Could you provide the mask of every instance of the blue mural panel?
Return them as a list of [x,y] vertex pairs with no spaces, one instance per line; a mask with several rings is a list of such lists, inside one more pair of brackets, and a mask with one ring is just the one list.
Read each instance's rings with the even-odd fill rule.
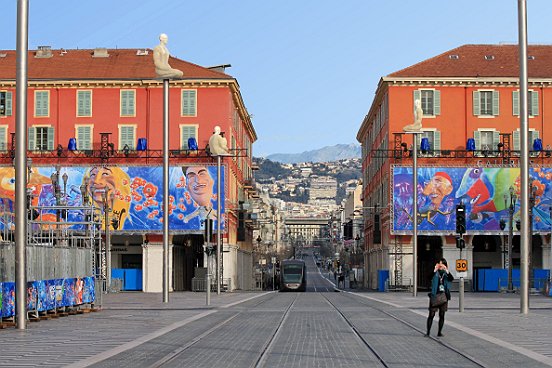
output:
[[35,281],[30,281],[32,282],[27,282],[27,304],[26,306],[27,310],[36,310],[37,308],[37,303],[38,299],[37,295],[37,282]]
[[3,295],[2,300],[2,317],[10,317],[15,315],[15,282],[4,282],[2,285],[2,291]]
[[84,280],[84,288],[82,302],[85,303],[90,303],[94,302],[95,298],[95,278],[93,277],[85,277]]
[[[412,167],[393,167],[393,220],[392,233],[397,234],[412,234],[413,224],[413,197],[415,192],[418,206],[418,230],[420,234],[450,234],[455,232],[455,207],[462,202],[466,209],[466,225],[467,233],[499,233],[508,231],[510,196],[510,187],[518,198],[520,194],[520,168],[443,167],[445,168],[428,167],[418,168],[418,188],[412,188]],[[533,214],[533,231],[549,232],[552,227],[550,212],[552,204],[552,168],[531,168],[530,173],[530,182],[535,191]],[[514,207],[514,230],[519,217],[519,199]]]
[[[88,187],[88,194],[97,207],[103,208],[103,192],[107,191],[108,202],[112,212],[110,226],[113,231],[133,231],[162,232],[163,223],[162,199],[163,179],[162,167],[142,166],[119,167],[115,166],[95,166],[91,167],[62,167],[59,172],[60,178],[67,173],[67,184],[60,179],[60,187],[69,206],[81,206],[83,202],[80,187],[85,183]],[[169,225],[172,232],[203,230],[205,218],[212,218],[216,224],[217,204],[217,167],[212,165],[191,165],[182,167],[171,167],[169,171]],[[32,205],[37,206],[55,206],[56,202],[51,176],[56,170],[52,167],[33,167],[30,174],[29,184],[32,194]],[[5,213],[14,213],[15,173],[13,167],[0,168],[0,209]],[[224,165],[221,169],[221,211],[222,217],[221,228],[224,228],[224,204],[225,172]],[[14,219],[5,215],[0,221],[0,228],[14,228]],[[83,215],[79,210],[68,211],[68,221],[82,221]],[[42,211],[40,220],[56,222],[56,215],[53,210],[49,212]],[[78,225],[72,225],[70,229],[78,229]]]

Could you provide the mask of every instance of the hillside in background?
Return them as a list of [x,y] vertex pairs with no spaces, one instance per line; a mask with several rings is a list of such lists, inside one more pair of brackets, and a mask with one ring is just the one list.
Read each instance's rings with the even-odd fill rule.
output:
[[280,153],[268,155],[266,158],[272,161],[283,163],[321,162],[325,162],[336,161],[344,159],[361,158],[361,149],[360,145],[352,143],[354,144],[340,144],[333,146],[328,146],[318,149],[294,154]]

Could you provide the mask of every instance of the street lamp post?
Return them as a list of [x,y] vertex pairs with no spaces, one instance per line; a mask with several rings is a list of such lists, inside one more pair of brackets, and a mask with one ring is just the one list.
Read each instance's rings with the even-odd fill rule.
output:
[[[509,189],[509,195],[507,194],[504,195],[505,206],[509,209],[509,227],[507,251],[508,257],[507,265],[508,269],[508,281],[507,292],[513,292],[512,273],[512,251],[513,229],[513,218],[517,197],[514,188],[511,186]],[[508,203],[508,197],[509,199],[509,206]]]
[[106,291],[109,292],[111,285],[111,243],[110,224],[109,217],[110,207],[108,201],[108,193],[106,189],[102,194],[103,202],[104,205],[105,229],[106,245],[105,243],[106,263],[105,271],[106,275]]
[[[261,261],[260,254],[260,248],[262,240],[261,236],[259,234],[256,240],[257,242],[257,254],[259,255],[258,262],[260,265],[260,259]],[[262,264],[261,267],[261,281],[260,279],[261,290],[263,290],[263,275]]]

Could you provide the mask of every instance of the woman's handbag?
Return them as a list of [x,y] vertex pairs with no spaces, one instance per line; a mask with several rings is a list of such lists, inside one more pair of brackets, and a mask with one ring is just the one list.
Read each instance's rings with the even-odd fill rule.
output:
[[430,298],[430,306],[434,308],[440,307],[441,305],[445,304],[448,300],[446,296],[446,293],[442,292],[443,293],[438,293],[435,295],[431,295]]

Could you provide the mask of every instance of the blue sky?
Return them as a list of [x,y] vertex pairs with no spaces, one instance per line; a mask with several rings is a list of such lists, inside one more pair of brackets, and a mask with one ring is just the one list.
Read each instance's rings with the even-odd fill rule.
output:
[[[517,0],[344,0],[340,1],[320,0],[100,0],[88,1],[62,0],[44,1],[30,0],[29,48],[33,49],[40,45],[49,45],[55,48],[134,48],[155,47],[159,33],[168,33],[169,49],[174,56],[204,66],[232,63],[227,72],[237,78],[247,107],[258,135],[254,148],[254,156],[261,156],[273,153],[295,153],[341,143],[353,143],[363,118],[369,110],[376,87],[381,77],[464,44],[518,43]],[[552,44],[551,26],[552,0],[528,0],[528,36],[530,44]],[[16,42],[16,1],[3,0],[2,5],[3,36],[0,40],[0,49],[14,49]]]

